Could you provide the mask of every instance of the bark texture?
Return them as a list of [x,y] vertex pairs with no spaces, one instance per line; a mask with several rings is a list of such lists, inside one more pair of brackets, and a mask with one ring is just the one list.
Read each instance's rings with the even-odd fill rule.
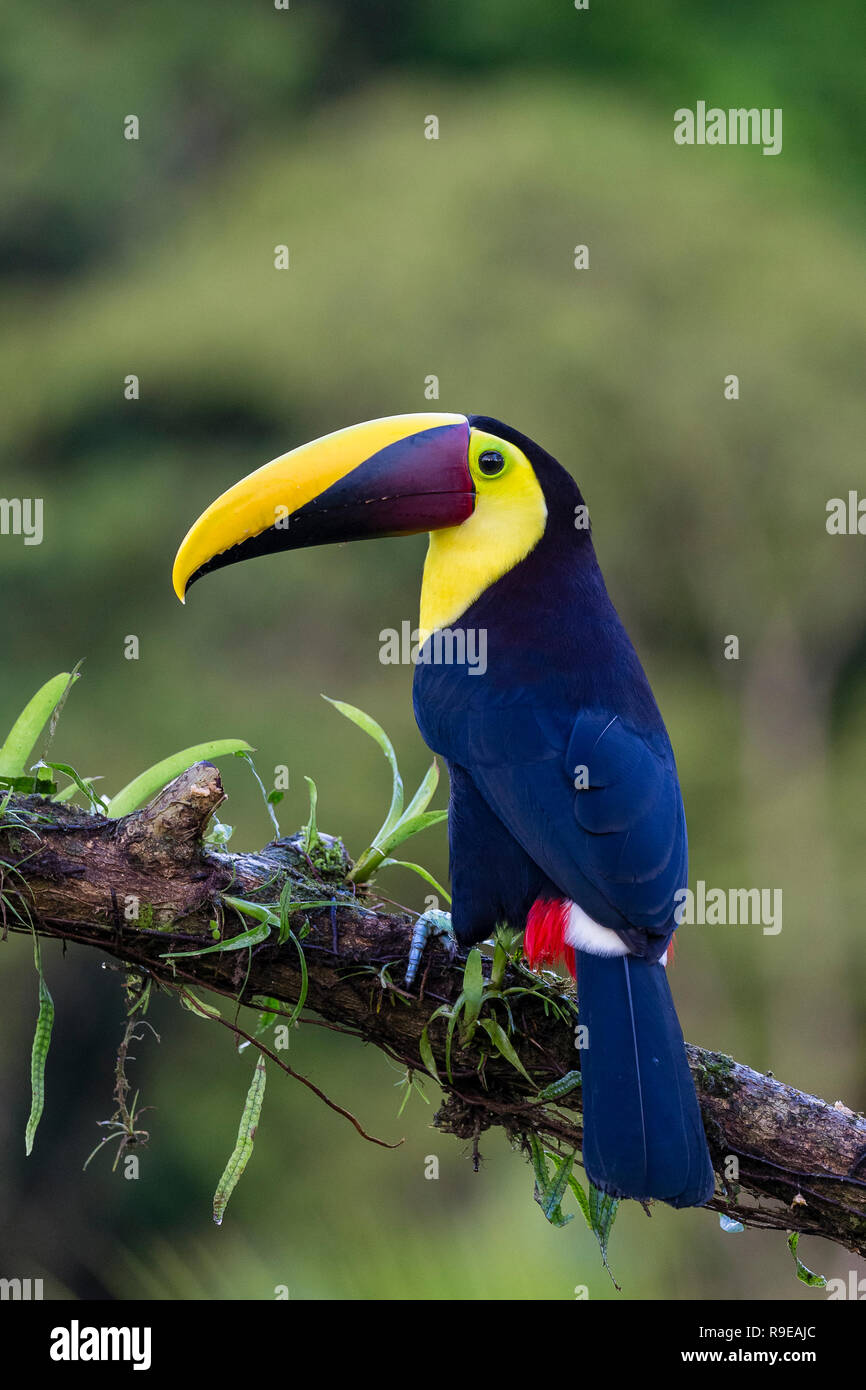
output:
[[[549,1148],[567,1154],[581,1145],[580,1084],[559,1099],[541,1100],[538,1092],[580,1066],[573,995],[550,975],[540,979],[517,964],[508,967],[503,987],[535,991],[508,996],[516,1025],[512,1040],[531,1083],[497,1052],[481,1027],[464,1046],[455,1032],[449,1078],[445,1060],[446,1020],[430,1020],[438,1007],[455,1002],[463,984],[463,962],[434,949],[424,959],[419,986],[407,993],[402,983],[413,923],[409,915],[384,911],[373,889],[354,889],[344,881],[350,863],[340,842],[324,835],[307,854],[302,835],[273,842],[257,853],[230,854],[205,847],[201,839],[224,794],[217,768],[202,762],[186,771],[143,809],[118,821],[27,795],[11,797],[0,819],[0,907],[4,931],[30,931],[92,946],[149,974],[157,985],[202,987],[254,1005],[265,996],[292,1010],[303,986],[298,951],[291,942],[279,947],[275,934],[255,947],[167,962],[162,954],[213,944],[213,920],[226,938],[254,925],[221,902],[223,893],[274,905],[288,879],[294,902],[328,898],[330,906],[293,912],[290,923],[296,932],[309,925],[303,946],[309,977],[306,1010],[378,1047],[411,1070],[425,1071],[419,1050],[427,1027],[444,1097],[436,1119],[439,1129],[476,1144],[481,1132],[498,1125],[524,1149],[534,1134]],[[797,1090],[723,1055],[689,1045],[689,1055],[718,1181],[711,1207],[748,1224],[823,1236],[866,1256],[866,1117]],[[493,1004],[494,1017],[505,1022],[504,1005]]]

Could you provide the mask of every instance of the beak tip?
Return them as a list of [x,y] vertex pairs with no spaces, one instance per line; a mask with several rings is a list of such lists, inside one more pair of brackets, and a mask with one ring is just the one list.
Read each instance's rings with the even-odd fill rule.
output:
[[178,571],[176,567],[172,576],[172,587],[180,603],[185,605],[186,601],[187,580]]

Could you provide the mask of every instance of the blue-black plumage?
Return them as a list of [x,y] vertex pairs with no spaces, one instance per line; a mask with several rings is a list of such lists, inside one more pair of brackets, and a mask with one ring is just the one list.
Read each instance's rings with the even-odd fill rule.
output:
[[598,1188],[638,1199],[660,1199],[676,1207],[706,1204],[714,1191],[714,1178],[681,1032],[664,966],[632,955],[610,958],[579,952],[577,963],[579,1017],[590,1043],[581,1053],[582,1099],[584,1131],[583,1156],[585,1169]]
[[529,457],[548,503],[545,533],[527,556],[482,593],[452,626],[485,631],[487,668],[482,680],[466,665],[419,662],[414,683],[415,715],[426,742],[448,760],[452,783],[449,823],[454,932],[465,946],[483,939],[502,921],[521,929],[536,902],[556,899],[575,904],[604,931],[601,945],[630,953],[607,958],[586,950],[577,953],[579,1014],[588,1042],[582,1053],[585,1169],[597,1186],[622,1196],[665,1200],[675,1206],[703,1204],[713,1195],[713,1172],[679,1026],[662,959],[675,928],[676,892],[687,884],[687,836],[681,793],[671,743],[641,664],[607,594],[588,528],[574,524],[584,500],[568,472],[525,436],[490,418],[470,417],[470,424],[514,443]]

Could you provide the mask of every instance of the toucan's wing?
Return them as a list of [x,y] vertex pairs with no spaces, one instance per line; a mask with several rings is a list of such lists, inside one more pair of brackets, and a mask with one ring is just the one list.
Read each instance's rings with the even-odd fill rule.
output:
[[545,874],[596,922],[620,932],[638,954],[660,955],[674,927],[675,894],[687,882],[687,838],[681,795],[673,754],[663,727],[642,733],[606,710],[580,711],[565,734],[565,722],[525,705],[504,713],[488,706],[472,720],[466,765],[482,796]]

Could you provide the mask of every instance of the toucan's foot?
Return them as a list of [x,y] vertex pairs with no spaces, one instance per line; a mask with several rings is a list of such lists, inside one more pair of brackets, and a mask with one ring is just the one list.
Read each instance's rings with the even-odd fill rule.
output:
[[457,950],[457,942],[453,932],[450,914],[439,910],[430,910],[419,917],[415,925],[411,942],[405,980],[406,985],[412,985],[416,977],[424,950],[430,940],[438,940],[443,944],[450,960]]

